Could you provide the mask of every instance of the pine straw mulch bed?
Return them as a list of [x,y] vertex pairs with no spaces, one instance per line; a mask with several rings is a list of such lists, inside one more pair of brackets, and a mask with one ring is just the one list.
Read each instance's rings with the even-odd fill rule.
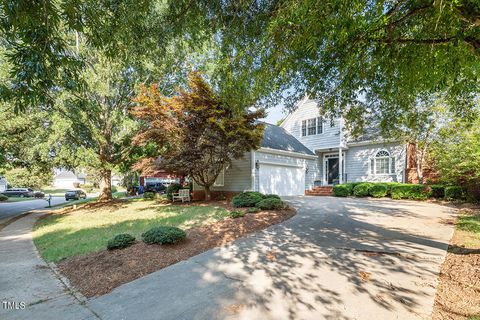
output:
[[480,319],[480,247],[473,248],[465,245],[471,236],[467,232],[460,230],[456,230],[450,243],[447,255],[440,272],[432,318],[436,320],[445,319]]
[[[102,295],[125,283],[129,282],[166,267],[199,254],[215,247],[221,246],[247,234],[261,230],[271,225],[277,224],[291,217],[296,213],[294,209],[290,208],[284,210],[274,211],[263,211],[256,213],[247,213],[244,217],[235,219],[227,218],[208,225],[198,227],[187,230],[187,238],[184,242],[173,245],[148,245],[140,241],[125,249],[110,251],[106,250],[82,256],[73,257],[60,262],[57,265],[61,272],[69,279],[70,283],[86,297],[90,297]],[[226,202],[212,202],[201,203],[200,205],[218,205],[229,208]]]

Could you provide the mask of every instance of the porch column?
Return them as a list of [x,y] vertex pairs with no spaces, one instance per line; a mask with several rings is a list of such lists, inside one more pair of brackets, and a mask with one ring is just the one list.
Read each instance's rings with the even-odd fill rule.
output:
[[343,182],[343,158],[342,149],[340,146],[339,151],[339,184],[342,184]]

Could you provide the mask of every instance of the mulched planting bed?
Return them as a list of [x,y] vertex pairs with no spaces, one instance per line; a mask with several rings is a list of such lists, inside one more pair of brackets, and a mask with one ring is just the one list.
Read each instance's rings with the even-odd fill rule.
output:
[[456,230],[450,243],[449,250],[440,272],[432,318],[436,320],[445,319],[480,319],[480,247],[465,247],[464,243],[468,243],[469,235],[465,232],[461,230]]
[[[58,263],[58,268],[81,293],[87,297],[91,297],[105,294],[121,285],[206,251],[212,248],[226,244],[244,235],[264,229],[269,226],[279,223],[295,215],[295,211],[291,209],[276,211],[264,211],[257,213],[247,213],[244,217],[235,219],[229,218],[207,225],[187,230],[187,241],[174,245],[148,245],[140,241],[125,249],[109,251],[103,251],[83,256],[73,257]],[[207,205],[213,205],[210,201]]]

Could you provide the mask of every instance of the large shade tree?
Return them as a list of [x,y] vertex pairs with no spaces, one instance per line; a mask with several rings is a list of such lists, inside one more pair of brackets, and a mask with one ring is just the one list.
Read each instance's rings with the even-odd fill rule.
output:
[[210,199],[210,189],[216,180],[219,174],[229,166],[232,160],[243,157],[246,152],[258,148],[263,134],[263,125],[255,120],[264,116],[263,111],[250,112],[247,105],[240,109],[237,103],[230,103],[221,98],[202,77],[199,73],[190,73],[187,89],[178,89],[177,94],[171,97],[163,96],[156,86],[144,88],[136,99],[137,105],[132,113],[144,123],[135,140],[140,144],[156,143],[158,150],[161,161],[143,161],[147,165],[156,165],[170,172],[189,176],[198,184],[204,188],[206,200]]

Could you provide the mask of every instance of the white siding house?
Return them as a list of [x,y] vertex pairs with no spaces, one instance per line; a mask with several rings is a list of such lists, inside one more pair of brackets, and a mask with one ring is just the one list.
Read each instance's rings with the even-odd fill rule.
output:
[[305,99],[299,103],[296,110],[289,114],[281,126],[318,156],[318,171],[315,185],[329,186],[338,183],[368,181],[390,181],[405,182],[406,153],[406,145],[398,142],[386,140],[379,136],[371,133],[355,140],[349,139],[341,118],[332,119],[320,117],[318,104],[314,101]]
[[[330,186],[338,183],[372,181],[393,182],[405,182],[406,154],[406,145],[398,142],[384,139],[378,135],[378,130],[369,130],[368,133],[356,139],[349,139],[342,118],[321,117],[317,102],[306,99],[299,103],[295,111],[289,114],[280,127],[267,123],[260,149],[247,152],[243,158],[235,160],[220,175],[212,189],[213,196],[217,192],[240,192],[250,190],[281,195],[304,195],[305,191],[320,186]],[[194,190],[198,192],[203,189],[194,183]]]

